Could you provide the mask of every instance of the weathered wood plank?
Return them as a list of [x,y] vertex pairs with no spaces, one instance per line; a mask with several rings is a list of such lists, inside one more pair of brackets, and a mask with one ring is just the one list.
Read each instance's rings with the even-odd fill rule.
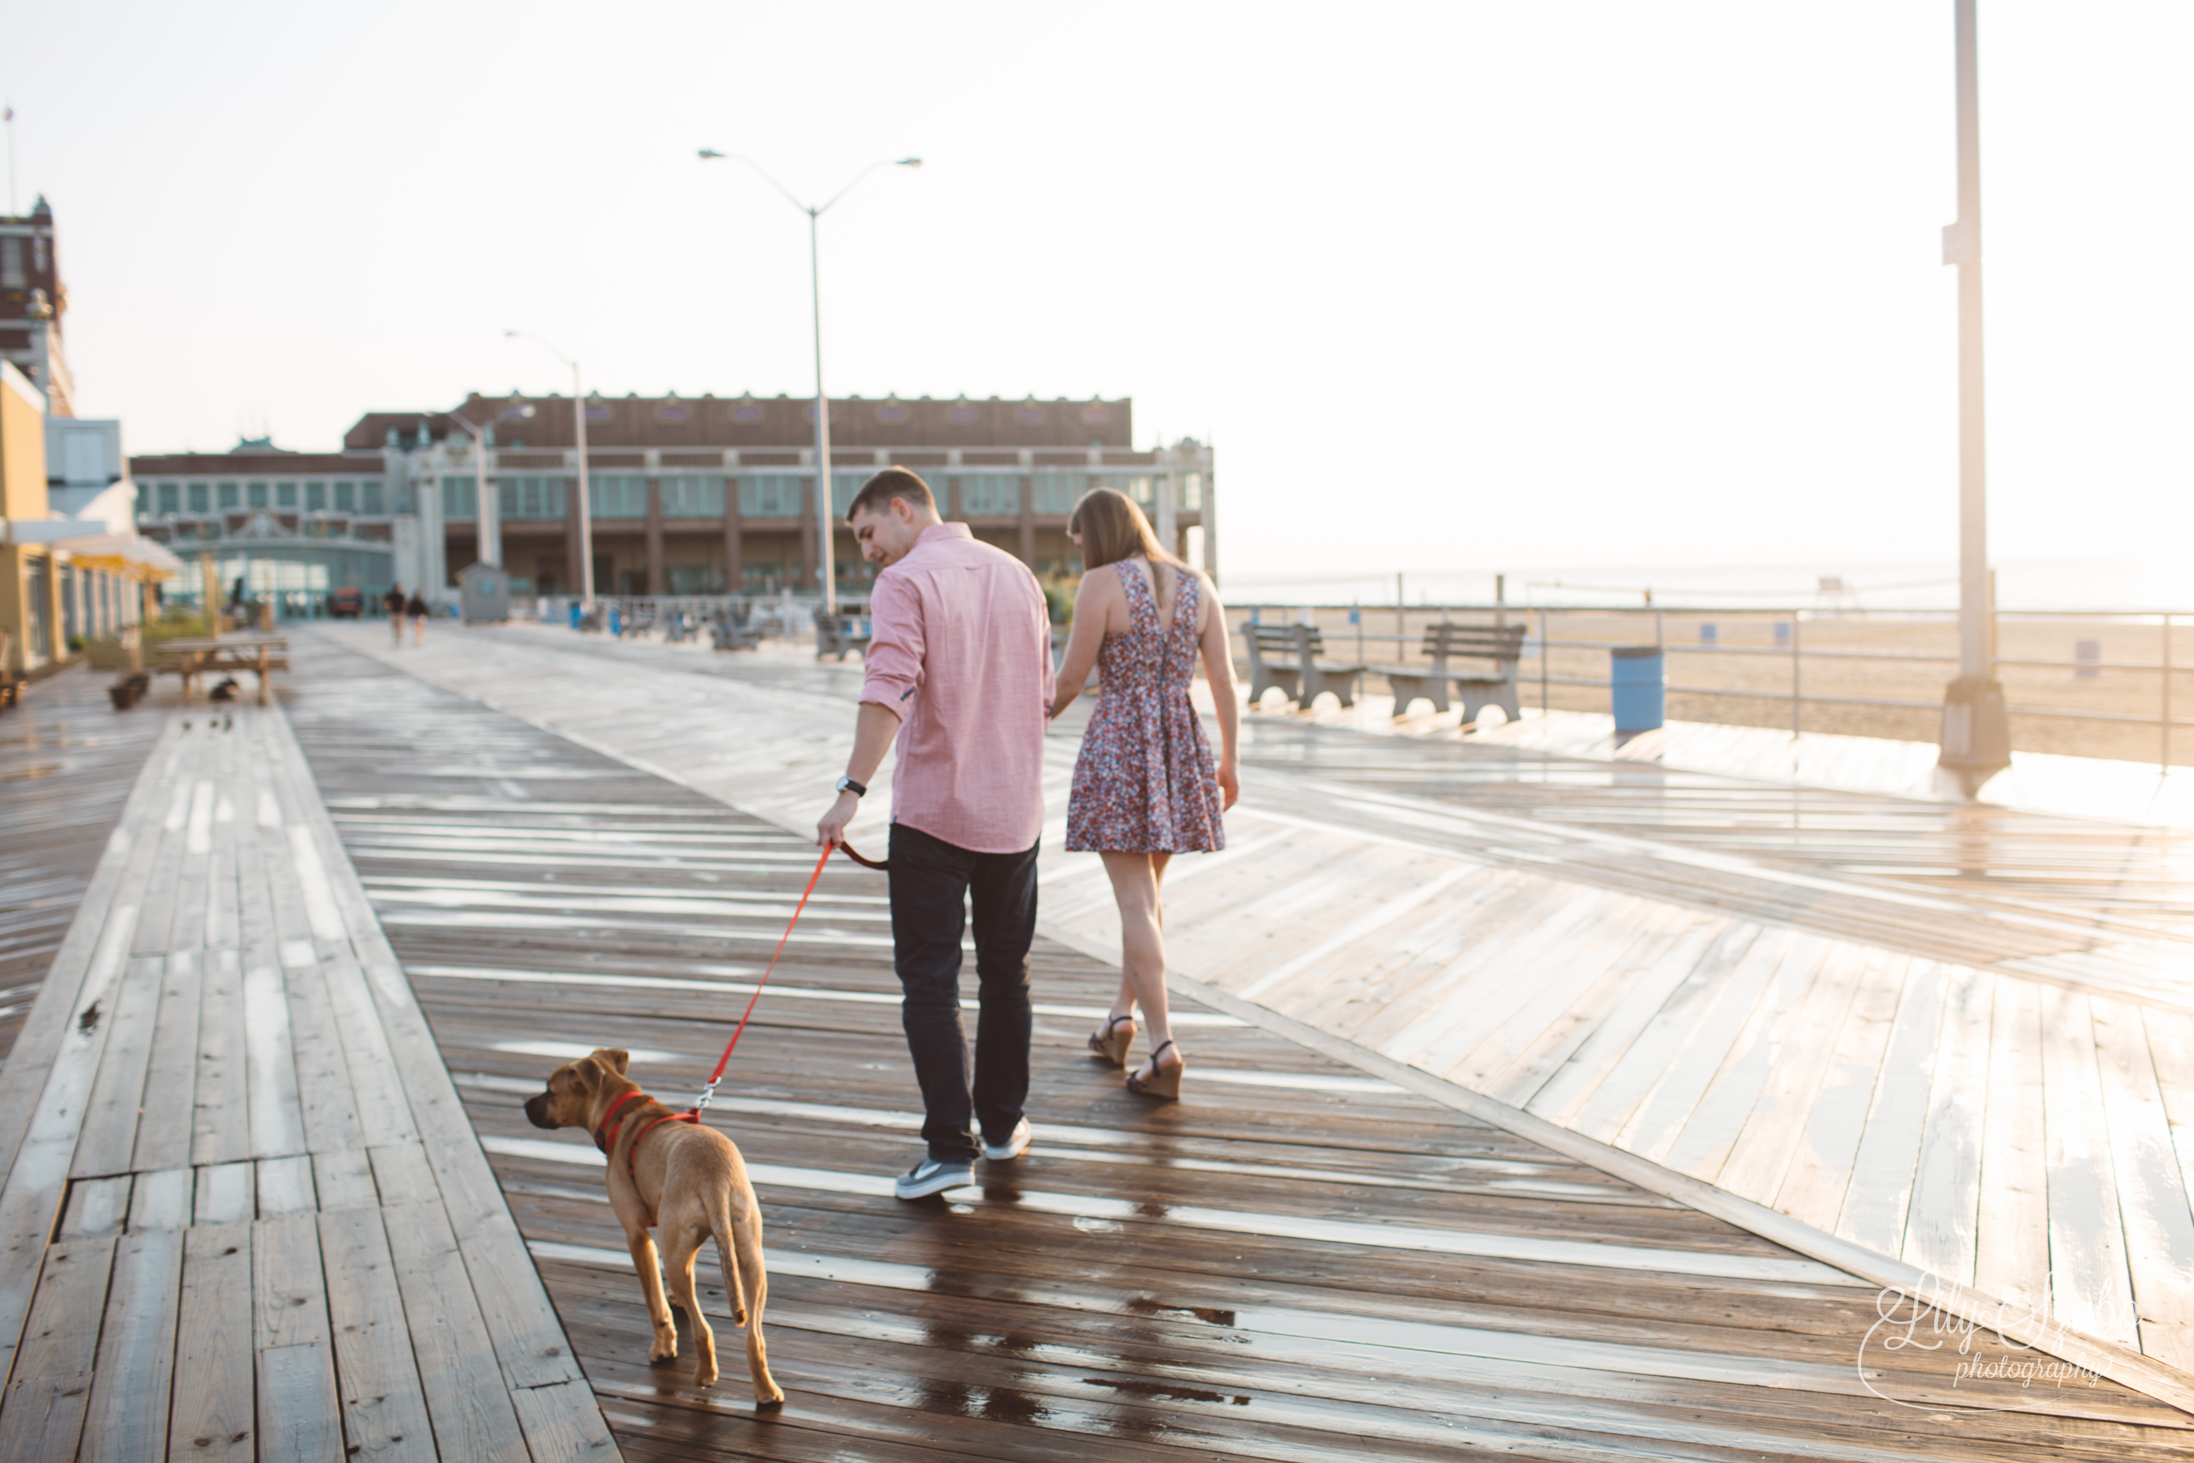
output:
[[369,1208],[321,1214],[319,1225],[345,1435],[351,1451],[371,1457],[436,1459],[436,1450],[392,1258],[379,1213]]
[[181,1307],[184,1234],[178,1226],[133,1232],[118,1242],[89,1404],[91,1420],[78,1455],[79,1463],[128,1463],[165,1456],[169,1443],[171,1384],[177,1354]]
[[382,1213],[422,1387],[443,1457],[528,1463],[529,1455],[511,1394],[495,1361],[494,1344],[473,1295],[463,1259],[439,1202],[388,1205]]
[[256,1422],[254,1388],[252,1223],[195,1226],[184,1232],[183,1287],[177,1336],[169,1456],[176,1459],[211,1458],[236,1463],[254,1463]]
[[2025,980],[2001,978],[1996,983],[1983,1137],[1974,1284],[1983,1293],[1999,1297],[2021,1313],[2045,1315],[2048,1307],[2048,1220],[2040,998],[2037,986]]
[[215,948],[206,953],[201,984],[201,1008],[198,1034],[199,1060],[194,1090],[192,1164],[201,1166],[234,1162],[250,1157],[251,1138],[249,1121],[244,976],[241,951]]
[[134,956],[114,988],[108,1019],[112,1025],[86,1107],[71,1170],[78,1177],[129,1172],[135,1147],[138,1122],[146,1094],[147,1070],[163,982],[164,962],[160,957]]
[[252,1336],[257,1388],[256,1410],[260,1459],[321,1460],[340,1454],[344,1445],[327,1306],[326,1280],[315,1217],[307,1213],[257,1221],[253,1226]]
[[309,1214],[317,1210],[312,1156],[299,1154],[286,1157],[260,1160],[255,1165],[258,1217],[272,1218],[284,1215]]
[[136,1174],[132,1188],[129,1227],[134,1232],[153,1230],[182,1230],[192,1222],[194,1172],[186,1167]]
[[196,1170],[196,1186],[193,1223],[198,1226],[231,1224],[253,1220],[257,1215],[255,1167],[249,1160],[203,1167]]
[[1885,1255],[1894,1253],[1904,1232],[1940,1036],[1942,1009],[1948,984],[1946,968],[1924,961],[1909,973],[1887,1041],[1834,1232]]
[[1997,977],[1961,968],[1951,971],[1942,1014],[1942,1026],[1901,1256],[1922,1269],[1962,1285],[1971,1283],[1976,1261],[1978,1211],[1994,993]]
[[380,1201],[371,1166],[370,1154],[362,1147],[317,1152],[311,1156],[319,1208],[327,1212],[364,1208],[378,1208]]
[[2112,1158],[2089,997],[2067,990],[2043,990],[2043,1062],[2053,1316],[2078,1330],[2125,1345],[2138,1346],[2139,1332],[2118,1201],[2118,1182]]
[[197,1071],[200,1064],[199,1020],[202,1004],[200,951],[190,950],[167,954],[162,989],[144,1088],[149,1097],[140,1116],[131,1166],[140,1171],[187,1167],[191,1161]]
[[116,1240],[107,1238],[67,1241],[45,1250],[42,1272],[0,1410],[0,1463],[37,1463],[74,1456],[84,1427]]
[[132,1176],[123,1174],[105,1178],[82,1179],[72,1182],[57,1237],[62,1240],[110,1238],[121,1233],[129,1216]]
[[2194,1213],[2176,1159],[2140,1010],[2130,1003],[2091,997],[2091,1004],[2113,1171],[2119,1185],[2118,1200],[2144,1353],[2185,1369],[2194,1370]]
[[305,1152],[306,1144],[289,1002],[276,951],[270,942],[250,946],[244,953],[243,998],[250,1142],[250,1155],[258,1159]]

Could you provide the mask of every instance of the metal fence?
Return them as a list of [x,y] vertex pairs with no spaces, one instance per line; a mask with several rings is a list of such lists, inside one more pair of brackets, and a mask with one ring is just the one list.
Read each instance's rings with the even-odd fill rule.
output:
[[[1643,645],[1662,649],[1670,703],[1683,703],[1682,719],[1934,740],[1945,687],[1957,668],[1956,612],[1800,608],[1550,607],[1504,605],[1314,606],[1257,604],[1230,606],[1239,663],[1247,660],[1239,632],[1250,620],[1317,626],[1329,658],[1405,670],[1425,665],[1424,630],[1438,622],[1523,625],[1528,629],[1517,674],[1521,696],[1547,709],[1607,710],[1610,649]],[[2194,738],[2173,735],[2194,725],[2173,712],[2189,706],[2188,690],[2173,683],[2194,673],[2194,655],[2176,643],[2194,629],[2194,613],[2119,611],[2053,612],[1997,610],[1990,631],[1997,677],[2005,683],[2017,749],[2173,763],[2194,760]]]

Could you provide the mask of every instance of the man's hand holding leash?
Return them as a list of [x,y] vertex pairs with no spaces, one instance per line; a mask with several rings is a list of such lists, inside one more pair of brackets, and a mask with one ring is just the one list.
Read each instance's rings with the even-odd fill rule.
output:
[[859,811],[861,801],[898,732],[901,718],[892,710],[878,702],[863,702],[859,707],[854,748],[849,758],[845,775],[838,781],[838,795],[817,826],[817,846],[843,847],[846,830]]

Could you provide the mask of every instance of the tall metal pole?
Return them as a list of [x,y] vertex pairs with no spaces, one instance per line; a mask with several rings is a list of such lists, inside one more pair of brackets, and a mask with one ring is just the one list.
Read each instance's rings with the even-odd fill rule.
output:
[[581,556],[581,584],[583,609],[590,612],[594,609],[596,588],[594,578],[591,527],[591,511],[585,409],[579,364],[572,363],[574,390],[575,432],[577,451],[578,516]]
[[1970,796],[1988,776],[2009,764],[2009,727],[2001,685],[1995,680],[1989,633],[1991,613],[1987,552],[1981,226],[1976,0],[1954,0],[1957,92],[1958,219],[1944,231],[1944,261],[1959,270],[1959,435],[1960,575],[1959,674],[1945,696],[1940,762],[1959,773]]
[[1954,260],[1958,270],[1959,361],[1960,675],[1972,677],[1992,675],[1987,643],[1987,565],[1979,132],[1977,82],[1976,0],[1956,0],[1958,201],[1959,251]]
[[491,486],[488,474],[487,456],[492,434],[492,424],[483,430],[474,430],[476,461],[476,533],[479,540],[481,561],[491,567],[500,567],[502,563],[502,543],[499,495]]
[[812,309],[816,381],[815,398],[815,479],[813,497],[816,528],[818,575],[824,612],[835,614],[835,585],[829,413],[824,381],[823,346],[820,317],[820,294],[818,237],[820,210],[810,206]]

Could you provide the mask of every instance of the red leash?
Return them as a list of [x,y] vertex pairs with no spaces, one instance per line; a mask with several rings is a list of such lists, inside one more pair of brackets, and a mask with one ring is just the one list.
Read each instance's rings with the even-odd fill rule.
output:
[[[784,934],[775,950],[714,1070],[704,1085],[692,1112],[697,1121],[699,1112],[708,1106],[763,990],[767,983],[834,849],[826,847],[801,895]],[[888,861],[875,861],[862,856],[848,844],[840,843],[834,848],[841,848],[857,864],[873,870],[888,871]]]

